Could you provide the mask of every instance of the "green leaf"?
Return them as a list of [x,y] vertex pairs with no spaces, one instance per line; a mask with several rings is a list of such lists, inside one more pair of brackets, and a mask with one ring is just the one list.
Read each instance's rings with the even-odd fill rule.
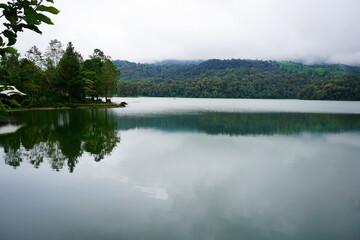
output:
[[58,14],[60,11],[54,7],[47,7],[49,6],[39,5],[41,6],[37,7],[37,10],[40,11],[44,11],[49,12],[53,14]]
[[35,15],[33,13],[32,15],[28,15],[24,16],[24,20],[25,20],[27,24],[32,25],[33,25],[37,24],[37,19]]
[[12,47],[7,47],[3,49],[5,52],[10,53],[16,54],[17,52],[17,50]]
[[48,2],[54,3],[54,1],[52,0],[45,0]]
[[3,44],[3,40],[1,36],[0,37],[0,48]]
[[50,25],[54,25],[54,24],[49,17],[46,16],[42,14],[36,14],[36,18],[41,21],[46,23]]
[[28,16],[36,14],[36,10],[31,6],[26,6],[22,7],[24,8],[24,13],[27,17]]
[[36,32],[37,33],[42,34],[42,33],[38,27],[34,25],[24,25],[23,27],[31,30]]
[[20,107],[22,106],[14,99],[4,99],[4,100],[12,105]]
[[8,39],[10,40],[9,41],[7,45],[10,46],[14,45],[15,44],[17,40],[16,37],[12,37]]
[[8,37],[8,44],[6,45],[10,46],[14,45],[16,43],[16,39],[17,35],[9,30],[5,30],[4,32],[3,30],[3,34],[7,39]]
[[17,53],[16,49],[15,49],[11,47],[8,47],[4,48],[0,48],[0,56],[3,57],[4,57],[6,53],[12,53],[16,54]]
[[17,21],[18,17],[16,11],[6,10],[5,11],[4,9],[3,14],[7,20],[11,23],[15,23]]

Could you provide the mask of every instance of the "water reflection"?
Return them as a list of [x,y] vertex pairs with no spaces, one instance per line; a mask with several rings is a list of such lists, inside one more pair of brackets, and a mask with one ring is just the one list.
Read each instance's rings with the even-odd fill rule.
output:
[[224,134],[233,136],[242,135],[258,135],[289,134],[301,133],[305,131],[312,132],[336,132],[360,130],[360,114],[322,114],[300,113],[233,113],[205,112],[207,113],[192,114],[131,116],[117,117],[118,128],[122,130],[137,128],[152,128],[170,131],[193,131],[204,132],[208,134]]
[[40,111],[16,113],[14,117],[17,125],[21,127],[14,132],[0,135],[0,146],[4,149],[5,155],[4,159],[5,163],[16,168],[24,161],[28,161],[37,169],[47,159],[50,163],[52,168],[58,171],[67,165],[70,172],[73,172],[80,156],[82,156],[85,151],[93,156],[95,161],[101,161],[106,155],[111,153],[114,148],[120,141],[116,128],[117,124],[113,113],[106,110],[75,110],[71,111]]
[[67,165],[70,172],[74,171],[79,158],[85,153],[91,154],[96,162],[101,161],[105,156],[110,154],[120,141],[117,131],[124,130],[146,128],[155,129],[163,131],[192,132],[202,132],[207,134],[216,135],[220,134],[233,136],[244,135],[271,135],[275,134],[282,135],[297,134],[303,132],[329,132],[360,131],[360,114],[315,114],[293,113],[234,113],[202,112],[194,114],[151,115],[139,116],[122,116],[111,110],[68,110],[66,111],[45,111],[21,112],[13,115],[15,121],[10,123],[11,128],[4,126],[5,134],[0,134],[0,146],[4,149],[5,155],[4,159],[5,163],[16,168],[24,161],[29,161],[36,169],[46,160],[50,163],[52,168],[57,171]]
[[[359,176],[360,132],[359,115],[252,113],[210,113],[136,116],[122,115],[118,110],[81,110],[15,113],[12,125],[21,126],[0,136],[0,175],[0,239],[74,239],[136,239],[341,239],[360,239],[360,205]],[[35,170],[31,167],[44,166],[47,160],[56,171],[67,167],[76,174],[50,172],[44,167]],[[8,167],[3,167],[3,158],[8,165],[22,166],[15,171]],[[102,159],[101,164],[93,163]],[[23,164],[25,160],[32,164]]]
[[[169,229],[175,236],[160,237],[155,239],[340,239],[359,239],[360,229],[359,207],[360,193],[357,183],[360,179],[358,172],[360,168],[359,153],[360,148],[359,133],[350,132],[342,133],[306,133],[293,135],[245,136],[208,135],[199,133],[166,132],[147,129],[124,131],[123,136],[121,163],[110,170],[128,178],[127,185],[135,186],[150,198],[167,200],[170,209],[159,210],[155,207],[154,213],[142,222],[142,226],[146,226],[149,232],[156,230],[160,232],[162,228]],[[159,216],[162,222],[157,225],[153,223]],[[142,151],[137,151],[140,145]]]

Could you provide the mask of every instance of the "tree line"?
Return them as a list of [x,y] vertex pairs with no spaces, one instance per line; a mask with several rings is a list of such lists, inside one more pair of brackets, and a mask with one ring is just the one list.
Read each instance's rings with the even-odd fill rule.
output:
[[360,76],[346,75],[342,76],[332,79],[319,81],[315,83],[308,86],[304,89],[299,92],[298,96],[300,99],[323,100],[345,100],[360,101]]
[[350,76],[344,78],[345,83],[352,86],[356,85],[356,76],[360,76],[360,68],[341,65],[315,65],[311,66],[285,62],[246,60],[235,59],[229,60],[220,60],[214,59],[195,64],[138,64],[125,61],[114,61],[115,65],[122,71],[121,82],[122,87],[117,93],[122,96],[131,96],[135,95],[157,97],[172,97],[239,98],[294,99],[298,98],[307,99],[320,99],[353,100],[359,98],[359,93],[348,88],[337,88],[332,90],[336,96],[335,98],[329,93],[332,91],[323,91],[323,95],[315,95],[311,97],[303,92],[305,88],[316,85],[320,82],[337,82],[337,79],[346,76]]
[[117,87],[117,78],[121,73],[113,63],[110,57],[106,56],[103,51],[95,48],[94,52],[88,59],[84,60],[80,53],[76,51],[71,41],[65,46],[59,41],[55,39],[50,41],[49,45],[43,54],[38,47],[34,46],[27,52],[23,58],[17,52],[5,53],[0,62],[0,83],[4,85],[13,85],[22,92],[28,95],[18,100],[23,107],[46,106],[55,106],[68,103],[72,104],[77,103],[83,103],[89,101],[89,98],[94,101],[102,97],[106,99],[112,96]]

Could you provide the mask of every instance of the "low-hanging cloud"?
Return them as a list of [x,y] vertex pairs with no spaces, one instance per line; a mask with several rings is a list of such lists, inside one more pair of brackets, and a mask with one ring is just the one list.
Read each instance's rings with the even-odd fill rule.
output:
[[353,65],[360,65],[360,17],[359,13],[360,1],[356,0],[250,0],[181,0],[105,0],[101,2],[92,0],[81,0],[77,1],[63,0],[56,0],[55,5],[62,12],[57,16],[52,16],[55,26],[41,26],[44,33],[40,36],[34,33],[28,32],[19,35],[17,47],[23,53],[35,44],[44,50],[51,39],[57,39],[65,43],[72,40],[77,50],[85,56],[91,54],[94,48],[99,48],[114,59],[125,59],[138,62],[150,62],[165,59],[203,59],[218,58],[222,59],[235,58],[301,61],[305,63],[341,63]]

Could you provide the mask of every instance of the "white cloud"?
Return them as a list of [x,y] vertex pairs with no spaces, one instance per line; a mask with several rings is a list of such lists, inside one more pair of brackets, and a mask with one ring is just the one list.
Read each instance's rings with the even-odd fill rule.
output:
[[55,26],[42,26],[43,36],[28,32],[20,34],[17,48],[24,52],[34,44],[45,50],[49,41],[55,38],[65,43],[71,40],[77,49],[86,57],[91,54],[94,48],[99,48],[115,59],[125,59],[133,61],[151,61],[165,59],[193,59],[226,58],[270,59],[279,60],[302,60],[307,63],[319,62],[360,64],[359,54],[360,50],[360,16],[358,12],[360,5],[359,0],[295,0],[291,1],[285,0],[213,0],[209,1],[201,0],[124,0],[84,1],[56,0],[55,5],[62,12],[57,16],[52,16]]

